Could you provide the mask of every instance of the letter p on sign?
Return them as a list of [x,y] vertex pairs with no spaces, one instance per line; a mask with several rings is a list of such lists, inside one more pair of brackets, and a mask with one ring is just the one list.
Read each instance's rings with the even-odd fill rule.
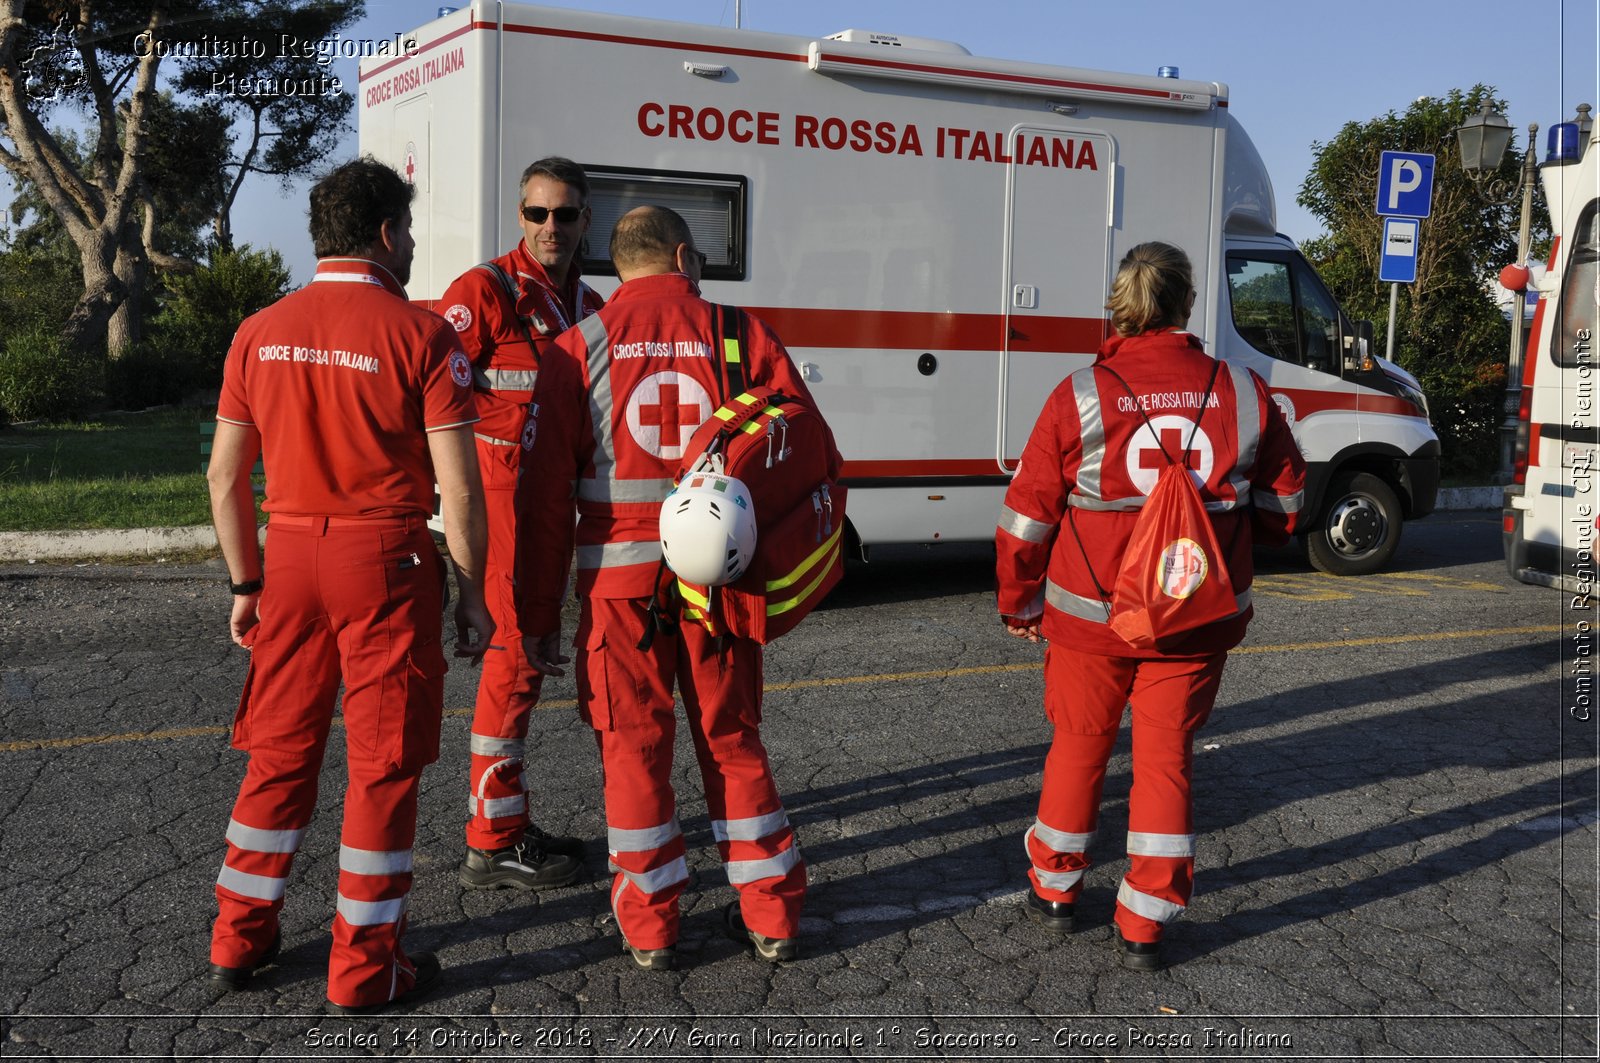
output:
[[1384,151],[1381,157],[1375,212],[1380,216],[1395,216],[1415,218],[1427,218],[1431,211],[1431,196],[1435,157],[1430,154]]

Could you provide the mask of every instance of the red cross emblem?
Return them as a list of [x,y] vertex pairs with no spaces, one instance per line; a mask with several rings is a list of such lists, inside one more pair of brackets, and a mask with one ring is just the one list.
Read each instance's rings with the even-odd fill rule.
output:
[[416,151],[414,142],[407,144],[404,166],[405,177],[408,184],[414,183],[414,176],[416,168]]
[[[1169,456],[1175,462],[1182,460],[1203,482],[1209,477],[1213,464],[1214,456],[1212,444],[1203,426],[1197,430],[1193,420],[1179,415],[1162,415],[1150,419],[1149,425],[1141,425],[1131,438],[1126,457],[1127,472],[1134,487],[1146,496],[1154,488],[1160,473],[1167,465]],[[1185,444],[1189,443],[1191,432],[1194,439],[1185,458],[1184,453]]]
[[643,450],[662,460],[679,460],[691,436],[711,413],[714,406],[706,389],[692,377],[674,372],[660,372],[643,379],[628,399],[626,419],[630,434]]

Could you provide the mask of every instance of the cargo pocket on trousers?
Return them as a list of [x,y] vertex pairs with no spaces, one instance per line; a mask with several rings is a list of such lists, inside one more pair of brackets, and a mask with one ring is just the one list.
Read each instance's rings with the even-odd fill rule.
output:
[[576,672],[580,717],[597,731],[611,730],[610,687],[607,677],[608,662],[603,631],[592,628],[586,633],[584,643],[579,646]]
[[233,721],[232,728],[231,747],[248,753],[250,747],[250,728],[249,711],[252,682],[256,673],[255,661],[252,653],[241,693]]
[[407,655],[404,682],[404,718],[398,730],[399,747],[387,750],[387,761],[398,770],[417,771],[437,760],[439,755],[444,683],[446,667],[442,652],[437,644]]

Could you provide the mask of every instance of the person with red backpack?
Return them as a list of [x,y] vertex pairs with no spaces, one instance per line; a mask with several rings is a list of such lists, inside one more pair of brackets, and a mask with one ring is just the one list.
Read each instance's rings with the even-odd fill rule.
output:
[[[706,259],[681,216],[665,207],[641,206],[620,218],[611,234],[610,255],[622,282],[605,307],[560,337],[541,368],[540,459],[523,478],[538,507],[570,523],[575,505],[580,613],[576,649],[580,712],[595,730],[602,758],[610,862],[616,872],[610,895],[625,950],[640,969],[661,970],[675,967],[680,898],[689,876],[671,776],[675,725],[674,686],[681,694],[704,785],[707,812],[729,881],[739,894],[724,914],[726,931],[766,961],[794,960],[807,878],[797,839],[783,808],[761,736],[762,645],[752,638],[713,634],[704,625],[678,619],[661,541],[660,513],[691,440],[729,395],[731,365],[740,366],[746,386],[773,389],[814,411],[817,406],[778,338],[762,322],[738,310],[730,316],[698,294]],[[524,536],[517,572],[534,578],[564,565],[558,545]],[[824,424],[828,479],[836,480],[842,461]]]
[[[517,486],[520,468],[537,460],[538,379],[541,356],[560,333],[598,310],[604,301],[581,279],[580,246],[590,224],[589,185],[584,171],[569,159],[553,156],[530,163],[521,177],[516,211],[524,237],[510,253],[470,269],[451,284],[437,305],[471,359],[479,423],[474,434],[488,517],[488,549],[484,574],[485,598],[500,635],[485,655],[471,724],[466,853],[458,877],[466,888],[540,890],[569,884],[581,874],[582,840],[547,834],[530,820],[525,751],[530,719],[546,674],[559,675],[559,618],[567,571],[565,565],[519,587],[513,580],[518,536],[547,537],[570,546],[572,529],[544,509],[519,510]],[[524,634],[537,634],[537,654],[524,653]],[[531,626],[519,628],[519,611]]]
[[[1114,920],[1126,967],[1156,970],[1164,926],[1182,913],[1192,893],[1195,837],[1190,790],[1193,737],[1212,711],[1228,651],[1241,640],[1251,615],[1252,546],[1284,544],[1297,526],[1306,469],[1289,427],[1257,373],[1213,359],[1186,327],[1196,297],[1189,258],[1177,247],[1152,241],[1131,248],[1120,264],[1107,305],[1115,335],[1104,344],[1095,363],[1070,375],[1050,396],[1032,432],[1004,502],[996,538],[999,613],[1010,635],[1045,642],[1045,708],[1055,731],[1045,763],[1038,815],[1024,837],[1031,865],[1028,917],[1054,933],[1071,933],[1097,822],[1104,778],[1125,705],[1132,707],[1133,780],[1128,803],[1128,869],[1118,893]],[[1179,505],[1193,486],[1204,509]]]

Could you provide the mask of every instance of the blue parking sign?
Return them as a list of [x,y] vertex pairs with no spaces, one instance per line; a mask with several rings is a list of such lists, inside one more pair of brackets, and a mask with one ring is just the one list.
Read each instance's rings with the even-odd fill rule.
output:
[[1414,283],[1416,279],[1418,243],[1420,223],[1416,218],[1385,218],[1383,230],[1383,245],[1380,260],[1379,278],[1380,282]]
[[1395,216],[1426,219],[1431,213],[1431,197],[1435,156],[1431,154],[1384,151],[1381,156],[1375,212],[1380,216]]

